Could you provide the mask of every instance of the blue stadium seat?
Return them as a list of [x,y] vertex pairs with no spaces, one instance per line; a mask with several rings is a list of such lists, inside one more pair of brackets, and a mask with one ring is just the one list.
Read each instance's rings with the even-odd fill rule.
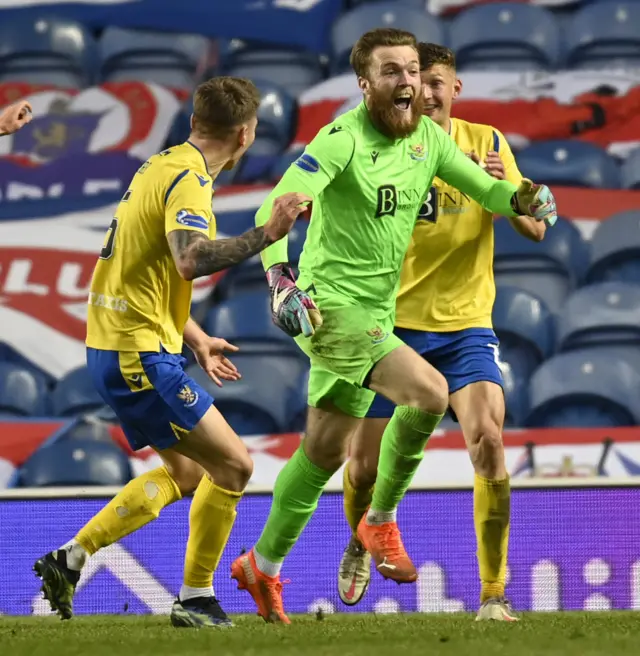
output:
[[199,367],[189,368],[188,372],[197,382],[210,391],[217,407],[234,430],[240,435],[252,435],[285,432],[290,422],[288,401],[294,386],[307,366],[298,356],[281,354],[270,356],[246,354],[235,354],[233,360],[243,377],[240,381],[225,383],[222,388],[216,387]]
[[517,162],[523,176],[530,178],[539,183],[596,188],[616,189],[621,187],[620,170],[615,160],[603,149],[598,146],[585,142],[570,140],[554,140],[534,143],[519,152],[517,156]]
[[53,412],[57,416],[72,416],[96,410],[104,406],[104,402],[95,389],[87,367],[81,367],[72,371],[59,381],[53,391],[51,398]]
[[600,345],[616,345],[635,346],[640,354],[640,285],[636,285],[614,282],[606,282],[581,288],[576,291],[568,298],[558,319],[557,332],[558,349],[564,351],[587,346]]
[[239,211],[216,213],[216,221],[217,231],[227,236],[236,236],[245,232],[250,229],[255,227],[255,210],[243,210]]
[[640,424],[640,373],[625,361],[611,358],[607,353],[599,353],[596,348],[559,354],[544,362],[534,374],[530,384],[530,411],[525,424],[531,427],[553,427],[629,426]]
[[636,2],[610,0],[602,2],[595,2],[575,12],[564,34],[567,66],[582,68],[605,68],[609,69],[637,67],[640,63],[640,4]]
[[518,381],[515,377],[507,375],[503,371],[504,381],[505,409],[505,426],[510,428],[521,427],[528,413],[528,389],[525,381]]
[[622,187],[626,189],[632,189],[636,190],[640,189],[640,148],[635,148],[630,154],[624,163],[621,168]]
[[579,230],[569,221],[560,218],[554,227],[547,230],[544,240],[538,243],[528,240],[517,234],[506,219],[500,219],[494,223],[495,236],[494,274],[497,286],[507,285],[523,289],[542,299],[552,313],[556,313],[560,308],[566,296],[583,278],[587,269],[589,256],[588,247]]
[[528,380],[531,374],[542,361],[552,354],[554,343],[553,318],[546,306],[539,298],[526,291],[512,287],[503,286],[497,288],[496,298],[493,309],[493,327],[500,341],[500,359],[509,364],[516,381]]
[[19,471],[18,476],[19,487],[80,486],[100,485],[109,486],[122,486],[131,479],[131,470],[128,457],[116,444],[92,439],[63,440],[40,448],[29,458]]
[[45,416],[48,412],[48,406],[47,399],[48,395],[45,377],[34,371],[16,364],[5,362],[0,362],[0,413],[22,416]]
[[383,27],[389,27],[407,30],[413,33],[419,41],[425,41],[439,43],[444,43],[444,32],[439,20],[425,12],[397,2],[377,2],[372,4],[365,4],[345,13],[334,22],[331,35],[332,49],[332,70],[336,74],[349,70],[349,59],[352,47],[362,34],[372,29]]
[[324,74],[323,66],[318,56],[314,53],[277,47],[271,45],[241,42],[235,39],[229,42],[223,42],[220,54],[222,61],[222,70],[225,74],[248,78],[254,80],[266,80],[281,87],[294,97],[322,81]]
[[552,13],[546,9],[536,6],[506,2],[499,2],[469,8],[453,19],[450,28],[450,46],[455,51],[459,68],[466,70],[555,70],[560,56],[560,38],[559,27]]
[[287,170],[304,152],[304,148],[298,148],[296,149],[287,151],[278,156],[274,163],[270,175],[271,182],[278,182]]
[[306,360],[306,358],[295,344],[294,340],[273,324],[271,313],[270,294],[266,290],[262,292],[252,292],[238,295],[212,308],[204,322],[204,329],[208,334],[223,338],[240,347],[242,354],[249,353],[260,353],[264,354],[285,352],[299,355]]
[[640,211],[633,210],[616,214],[601,222],[596,229],[591,240],[591,260],[587,278],[591,282],[616,281],[640,284]]
[[233,184],[269,183],[271,171],[279,153],[276,144],[270,141],[262,140],[257,138],[249,153],[245,154],[237,166],[237,172],[233,179]]
[[25,16],[0,22],[0,81],[19,80],[33,83],[50,84],[72,88],[80,88],[90,85],[94,80],[97,61],[97,46],[92,36],[83,25],[74,21],[44,16]]
[[153,82],[171,88],[191,90],[195,80],[194,75],[199,64],[207,54],[209,40],[205,37],[193,34],[170,34],[141,30],[132,30],[113,27],[109,27],[104,32],[99,43],[102,62],[101,74],[105,81],[122,81],[137,80]]

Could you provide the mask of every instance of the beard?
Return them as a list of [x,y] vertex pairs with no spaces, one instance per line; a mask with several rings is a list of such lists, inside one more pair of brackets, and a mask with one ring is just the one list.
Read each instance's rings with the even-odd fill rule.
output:
[[394,97],[389,97],[387,92],[372,87],[369,95],[368,110],[372,121],[378,130],[392,139],[403,138],[412,134],[418,128],[424,109],[424,99],[420,92],[411,99],[409,109],[402,110],[395,106]]

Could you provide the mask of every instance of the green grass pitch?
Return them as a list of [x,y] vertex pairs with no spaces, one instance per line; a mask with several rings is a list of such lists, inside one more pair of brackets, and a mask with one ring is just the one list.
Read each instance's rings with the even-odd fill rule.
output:
[[265,625],[259,618],[243,616],[234,618],[235,628],[223,630],[195,630],[171,628],[167,617],[139,616],[113,616],[79,617],[65,623],[54,617],[36,618],[0,617],[0,653],[9,656],[113,656],[120,653],[138,656],[213,656],[433,656],[442,655],[469,656],[481,655],[538,656],[602,656],[635,655],[640,654],[640,613],[618,612],[605,613],[565,613],[525,614],[519,624],[491,623],[475,623],[471,614],[439,615],[412,614],[402,615],[329,615],[320,621],[312,616],[292,616],[292,626]]

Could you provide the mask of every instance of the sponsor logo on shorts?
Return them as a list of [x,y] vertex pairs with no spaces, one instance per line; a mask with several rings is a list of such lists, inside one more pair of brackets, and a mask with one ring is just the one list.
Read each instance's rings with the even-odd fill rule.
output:
[[383,342],[388,338],[390,333],[383,330],[380,326],[376,326],[376,327],[370,330],[366,331],[366,334],[371,338],[373,346],[379,344]]
[[197,392],[193,392],[188,385],[184,385],[178,392],[177,397],[183,402],[185,407],[189,408],[194,406],[197,403],[199,396]]
[[141,374],[134,374],[129,377],[130,382],[137,388],[141,388],[143,383],[142,376]]
[[320,168],[319,162],[315,158],[309,154],[305,152],[293,163],[303,170],[310,173],[317,173]]
[[409,147],[411,151],[410,155],[411,159],[415,160],[420,162],[426,159],[427,154],[422,144],[416,144],[414,145],[410,145]]

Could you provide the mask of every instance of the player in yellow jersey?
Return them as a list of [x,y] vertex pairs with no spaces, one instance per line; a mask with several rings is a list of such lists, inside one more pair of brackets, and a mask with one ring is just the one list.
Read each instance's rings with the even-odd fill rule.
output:
[[[497,339],[490,322],[495,295],[493,272],[493,215],[459,191],[436,178],[435,184],[422,207],[402,271],[401,286],[397,300],[396,333],[445,376],[448,384],[450,408],[459,421],[475,471],[474,512],[481,582],[481,605],[477,619],[517,620],[504,594],[510,510],[509,478],[505,466],[502,435],[505,410]],[[518,185],[522,178],[503,134],[491,127],[451,118],[451,105],[463,88],[457,77],[454,52],[440,45],[420,43],[418,47],[426,113],[455,139],[458,146],[492,175]],[[338,581],[340,598],[346,605],[358,604],[369,584],[371,558],[355,535],[357,527],[371,500],[382,436],[394,410],[392,403],[378,395],[368,414],[352,438],[350,459],[344,473],[345,513],[354,534],[341,560]],[[509,220],[521,235],[536,241],[543,239],[546,225],[523,215]]]
[[151,445],[162,458],[164,465],[131,481],[66,544],[38,560],[34,568],[43,581],[44,595],[63,619],[71,618],[73,596],[86,558],[155,519],[164,507],[194,492],[190,513],[190,529],[184,565],[184,583],[170,613],[173,626],[227,626],[232,625],[213,594],[213,576],[236,517],[236,508],[254,467],[246,448],[216,408],[212,396],[184,373],[183,339],[201,366],[218,385],[221,379],[236,380],[240,374],[223,353],[237,349],[221,339],[207,336],[189,316],[193,280],[240,263],[285,236],[301,211],[300,203],[309,199],[301,194],[285,194],[278,199],[268,223],[234,238],[215,240],[215,218],[212,212],[212,183],[221,170],[233,167],[254,141],[260,97],[254,84],[245,79],[222,77],[208,80],[195,90],[190,140],[153,156],[139,168],[116,210],[92,278],[88,302],[87,365],[99,394],[115,410],[133,450]]

